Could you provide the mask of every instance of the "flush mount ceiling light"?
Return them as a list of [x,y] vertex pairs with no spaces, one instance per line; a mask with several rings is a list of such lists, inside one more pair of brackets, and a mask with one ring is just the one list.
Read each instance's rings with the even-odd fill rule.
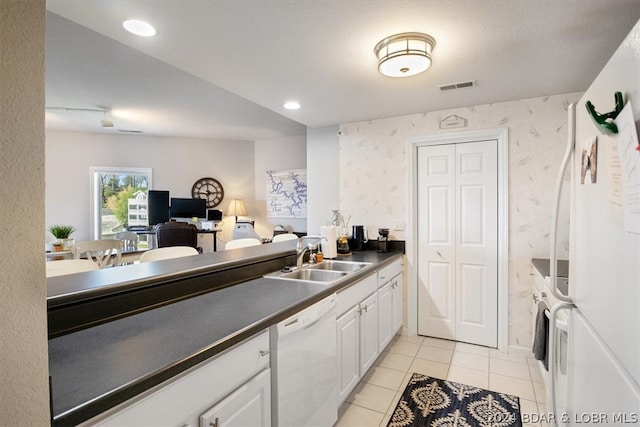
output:
[[415,75],[426,71],[431,65],[431,53],[435,45],[435,39],[429,35],[421,33],[411,32],[407,32],[390,36],[382,40],[375,46],[374,51],[379,61],[378,70],[381,74],[392,77],[406,77]]
[[140,20],[131,19],[133,20],[127,20],[122,23],[123,27],[132,34],[144,37],[150,37],[155,35],[156,31],[154,27],[148,23]]

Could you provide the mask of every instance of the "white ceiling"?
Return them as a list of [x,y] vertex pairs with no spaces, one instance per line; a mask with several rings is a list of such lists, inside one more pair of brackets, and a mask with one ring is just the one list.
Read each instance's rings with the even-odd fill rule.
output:
[[[116,132],[120,129],[139,130],[146,134],[249,140],[305,134],[305,126],[314,127],[585,90],[640,16],[640,0],[424,0],[420,1],[364,0],[223,0],[146,0],[124,1],[102,0],[48,0],[47,58],[46,105],[80,108],[103,108],[113,110],[114,129],[100,128],[101,113],[47,111],[47,128]],[[429,33],[436,39],[432,67],[425,73],[402,80],[379,75],[373,48],[385,36],[409,31]],[[154,38],[140,38],[125,32],[120,23],[131,18],[147,20],[159,31]],[[477,87],[445,92],[438,90],[440,85],[475,79]],[[282,105],[293,98],[303,105],[298,111],[285,110]]]

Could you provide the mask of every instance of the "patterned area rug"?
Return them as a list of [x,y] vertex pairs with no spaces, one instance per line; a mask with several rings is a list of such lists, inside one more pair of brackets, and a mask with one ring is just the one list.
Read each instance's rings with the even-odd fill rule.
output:
[[422,374],[414,373],[399,402],[389,422],[388,427],[424,426],[429,427],[473,427],[477,426],[498,427],[521,427],[522,424],[518,397],[502,393],[493,392],[480,388],[454,382],[437,379]]

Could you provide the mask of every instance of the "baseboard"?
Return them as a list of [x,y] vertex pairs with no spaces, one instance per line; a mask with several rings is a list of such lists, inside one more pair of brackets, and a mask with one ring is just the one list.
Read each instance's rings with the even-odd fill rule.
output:
[[533,352],[531,348],[530,347],[526,347],[519,345],[509,345],[508,350],[509,348],[509,353],[525,353],[530,354],[533,358]]

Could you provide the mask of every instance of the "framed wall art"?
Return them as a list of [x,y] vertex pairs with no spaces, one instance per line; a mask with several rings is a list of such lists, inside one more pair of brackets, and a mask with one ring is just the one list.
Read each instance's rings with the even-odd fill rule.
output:
[[306,218],[307,212],[307,173],[306,169],[286,169],[282,170],[271,170],[267,171],[266,212],[266,217],[277,218]]

